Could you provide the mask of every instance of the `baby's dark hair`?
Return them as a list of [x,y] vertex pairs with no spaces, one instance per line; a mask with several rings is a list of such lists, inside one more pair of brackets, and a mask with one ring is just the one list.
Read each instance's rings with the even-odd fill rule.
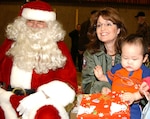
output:
[[[129,35],[128,35],[125,39],[121,41],[121,45],[120,49],[122,49],[122,47],[125,43],[132,44],[141,44],[143,49],[143,55],[144,57],[147,53],[148,55],[148,45],[142,36],[138,34],[131,34]],[[121,52],[122,54],[122,51]]]

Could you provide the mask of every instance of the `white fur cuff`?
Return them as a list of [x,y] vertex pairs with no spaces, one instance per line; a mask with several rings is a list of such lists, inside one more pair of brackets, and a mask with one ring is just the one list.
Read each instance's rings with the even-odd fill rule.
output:
[[15,111],[10,102],[10,97],[14,94],[12,92],[6,91],[0,88],[0,93],[1,91],[0,98],[0,105],[3,110],[5,115],[5,119],[18,119],[17,115]]
[[75,95],[75,91],[70,87],[69,86],[69,85],[63,82],[59,81],[53,81],[40,87],[39,88],[38,90],[42,90],[46,95],[54,100],[57,100],[55,101],[61,104],[61,105],[65,107],[66,106],[70,103],[72,103],[74,101]]

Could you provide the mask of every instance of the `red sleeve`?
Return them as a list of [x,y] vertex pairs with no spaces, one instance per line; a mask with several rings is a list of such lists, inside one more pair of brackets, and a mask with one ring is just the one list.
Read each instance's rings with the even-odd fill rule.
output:
[[5,54],[11,46],[13,42],[12,40],[6,39],[0,47],[0,64],[2,60],[5,55]]
[[[2,69],[3,61],[4,63],[4,58],[6,58],[6,53],[11,46],[13,42],[12,40],[6,39],[0,47],[0,81],[3,79],[2,76],[3,73],[1,67]],[[8,70],[8,69],[7,68],[7,70]]]
[[66,64],[62,70],[62,68],[58,69],[58,77],[62,79],[61,80],[67,83],[76,91],[77,91],[77,76],[76,69],[72,60],[71,55],[68,48],[64,42],[62,41],[58,43],[58,46],[62,52],[64,56],[66,56],[67,59]]

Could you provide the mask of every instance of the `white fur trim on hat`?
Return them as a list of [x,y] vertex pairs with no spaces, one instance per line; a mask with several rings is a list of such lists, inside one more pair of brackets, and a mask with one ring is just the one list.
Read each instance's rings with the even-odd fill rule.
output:
[[24,8],[22,12],[22,16],[27,19],[31,20],[46,21],[55,21],[56,19],[56,13],[53,11],[47,11],[34,9],[28,8]]

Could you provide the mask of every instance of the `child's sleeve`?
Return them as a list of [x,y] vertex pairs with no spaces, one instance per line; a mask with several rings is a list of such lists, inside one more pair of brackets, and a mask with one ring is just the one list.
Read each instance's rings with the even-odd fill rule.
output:
[[112,70],[108,70],[106,74],[106,76],[110,84],[112,85],[113,80],[114,76],[114,75],[116,72],[117,71],[121,69],[122,68],[121,64],[119,64],[115,65],[115,66],[110,69]]

